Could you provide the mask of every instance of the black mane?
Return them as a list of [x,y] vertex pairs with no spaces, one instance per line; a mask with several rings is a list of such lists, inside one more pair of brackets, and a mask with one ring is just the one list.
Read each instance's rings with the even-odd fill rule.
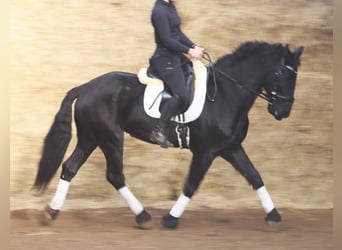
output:
[[262,56],[263,57],[267,55],[272,54],[282,53],[282,48],[284,47],[280,44],[270,44],[265,42],[259,41],[249,41],[244,43],[243,43],[238,47],[237,47],[233,53],[225,55],[218,59],[216,63],[218,65],[222,64],[223,62],[227,63],[228,62],[232,64],[241,62],[242,61],[248,57],[252,57],[250,56],[256,57],[256,55],[260,57]]

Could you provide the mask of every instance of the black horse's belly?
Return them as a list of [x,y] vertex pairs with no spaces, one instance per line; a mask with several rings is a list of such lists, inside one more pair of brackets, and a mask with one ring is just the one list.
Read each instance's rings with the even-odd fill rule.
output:
[[[196,125],[196,120],[191,127],[190,148],[194,151],[201,151],[212,150],[214,154],[224,148],[231,147],[233,148],[237,146],[241,145],[247,134],[248,130],[248,117],[243,117],[235,123],[227,122],[228,121],[223,122],[218,120],[212,121],[212,125],[208,125],[208,123],[204,123],[200,121]],[[203,119],[203,113],[202,115],[200,119]],[[218,124],[222,122],[221,126]]]

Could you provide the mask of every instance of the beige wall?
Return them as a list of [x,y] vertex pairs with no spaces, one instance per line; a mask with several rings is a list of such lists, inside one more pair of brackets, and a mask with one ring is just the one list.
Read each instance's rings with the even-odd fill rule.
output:
[[[244,145],[251,159],[263,177],[277,207],[316,208],[332,207],[332,87],[332,0],[281,0],[277,1],[269,0],[239,0],[184,1],[178,0],[178,8],[183,20],[183,30],[195,41],[208,50],[214,59],[231,52],[241,43],[248,40],[261,40],[272,43],[289,43],[292,49],[305,45],[298,77],[295,104],[290,118],[280,122],[276,121],[267,113],[265,101],[258,100],[250,113],[250,130]],[[11,49],[10,151],[10,167],[11,209],[30,208],[42,208],[50,199],[55,189],[59,171],[44,196],[30,191],[36,172],[43,139],[66,91],[99,75],[111,71],[122,71],[137,72],[140,67],[145,65],[154,48],[153,33],[149,17],[154,0],[99,1],[95,0],[61,1],[36,1],[12,0],[11,5],[10,35]],[[127,136],[125,147],[125,171],[128,184],[145,205],[157,207],[170,207],[175,196],[179,195],[189,164],[190,152],[177,149],[162,150],[158,147],[139,142]],[[199,191],[190,204],[190,209],[206,206],[223,208],[260,207],[257,197],[244,179],[225,161],[217,159],[207,175]],[[125,204],[105,179],[105,163],[101,152],[95,151],[72,183],[65,209],[84,207],[111,206],[121,206]],[[73,140],[68,151],[72,150],[75,141]]]

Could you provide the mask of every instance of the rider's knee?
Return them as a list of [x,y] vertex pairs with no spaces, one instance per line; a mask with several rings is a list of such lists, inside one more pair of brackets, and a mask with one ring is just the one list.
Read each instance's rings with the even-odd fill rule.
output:
[[183,94],[178,94],[174,95],[174,97],[177,101],[178,106],[179,108],[183,108],[187,103],[187,97],[185,93],[181,93]]

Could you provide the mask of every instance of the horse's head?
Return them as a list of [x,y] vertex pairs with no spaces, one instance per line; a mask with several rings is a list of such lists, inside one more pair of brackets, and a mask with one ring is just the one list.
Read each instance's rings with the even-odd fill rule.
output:
[[270,74],[267,78],[264,86],[267,96],[269,100],[268,109],[269,113],[273,115],[275,119],[280,120],[289,116],[291,111],[294,100],[294,93],[297,76],[297,70],[300,63],[300,57],[305,47],[300,47],[293,52],[289,50],[288,46],[283,48],[285,52],[280,63],[273,68]]

